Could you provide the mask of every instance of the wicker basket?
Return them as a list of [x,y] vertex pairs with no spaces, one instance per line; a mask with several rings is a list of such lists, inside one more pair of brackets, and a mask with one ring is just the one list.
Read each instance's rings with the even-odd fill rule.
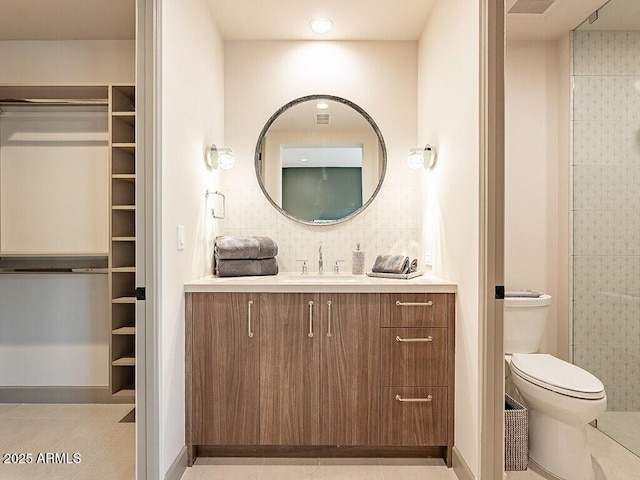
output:
[[528,462],[528,422],[527,409],[509,395],[505,394],[505,471],[513,471],[526,470]]

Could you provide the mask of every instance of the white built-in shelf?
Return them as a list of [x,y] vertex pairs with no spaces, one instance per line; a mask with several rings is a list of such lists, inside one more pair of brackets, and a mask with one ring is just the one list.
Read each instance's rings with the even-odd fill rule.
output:
[[133,297],[120,297],[112,299],[112,303],[117,304],[131,304],[136,303],[137,300],[135,296]]
[[136,360],[134,356],[125,356],[113,361],[112,364],[114,366],[135,366],[136,362]]
[[120,397],[131,397],[135,396],[135,389],[133,388],[124,388],[114,393],[113,396]]
[[[133,293],[132,281],[136,271],[132,247],[135,248],[135,222],[136,202],[134,193],[136,182],[135,166],[136,150],[135,135],[136,123],[135,100],[135,87],[131,85],[112,85],[109,90],[111,103],[109,110],[110,120],[111,185],[111,255],[108,262],[111,296],[117,296],[111,301],[111,351],[117,355],[121,352],[131,352],[135,350],[136,331],[135,322],[137,297],[125,295]],[[111,374],[111,392],[114,397],[135,397],[135,353],[130,353],[112,361]]]
[[134,266],[126,266],[122,267],[115,267],[111,268],[112,272],[121,273],[135,273],[136,270]]
[[134,326],[132,327],[121,327],[113,330],[111,334],[118,335],[135,335],[136,333],[136,327]]
[[135,143],[114,143],[113,142],[112,147],[123,151],[130,154],[130,155],[134,155],[135,153]]
[[127,124],[127,125],[134,126],[135,124],[136,113],[134,112],[112,112],[112,117]]
[[135,182],[136,175],[134,174],[113,174],[112,177],[113,179],[126,181],[131,183]]

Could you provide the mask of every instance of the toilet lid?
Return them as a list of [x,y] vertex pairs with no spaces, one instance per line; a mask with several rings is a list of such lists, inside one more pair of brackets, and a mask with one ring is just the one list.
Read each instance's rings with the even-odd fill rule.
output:
[[521,377],[541,387],[572,397],[586,399],[599,399],[605,397],[604,386],[597,377],[577,366],[547,354],[512,354],[511,367]]

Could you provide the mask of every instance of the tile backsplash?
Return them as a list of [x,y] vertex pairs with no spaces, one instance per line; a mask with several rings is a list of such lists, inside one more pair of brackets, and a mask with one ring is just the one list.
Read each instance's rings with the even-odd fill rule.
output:
[[586,31],[574,33],[573,41],[574,75],[573,118],[573,159],[572,166],[573,188],[572,210],[573,218],[573,355],[575,363],[591,372],[603,381],[608,395],[608,411],[636,411],[640,409],[640,188],[640,50],[640,32],[632,31],[609,32]]
[[420,258],[422,222],[420,209],[415,207],[421,203],[421,194],[418,190],[385,182],[374,201],[362,212],[346,222],[330,226],[313,226],[297,223],[284,216],[267,201],[254,179],[250,187],[231,189],[227,195],[227,218],[221,222],[219,228],[220,234],[233,235],[266,235],[272,237],[278,244],[279,249],[278,260],[280,272],[299,272],[302,264],[297,260],[307,260],[309,273],[315,273],[318,269],[318,253],[319,241],[323,243],[324,273],[331,273],[336,260],[345,260],[340,263],[340,272],[351,273],[353,251],[359,242],[365,253],[365,271],[370,271],[377,254],[401,253],[420,259],[420,268],[424,268],[424,259]]

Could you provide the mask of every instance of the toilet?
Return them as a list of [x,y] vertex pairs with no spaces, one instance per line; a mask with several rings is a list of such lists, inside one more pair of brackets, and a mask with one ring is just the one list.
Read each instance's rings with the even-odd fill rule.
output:
[[511,373],[509,377],[521,395],[529,411],[529,458],[549,473],[563,480],[595,480],[587,436],[587,425],[605,411],[607,402],[604,386],[598,378],[577,366],[547,354],[538,353],[544,335],[551,296],[544,294],[538,297],[506,297],[504,303],[504,318],[505,358]]

